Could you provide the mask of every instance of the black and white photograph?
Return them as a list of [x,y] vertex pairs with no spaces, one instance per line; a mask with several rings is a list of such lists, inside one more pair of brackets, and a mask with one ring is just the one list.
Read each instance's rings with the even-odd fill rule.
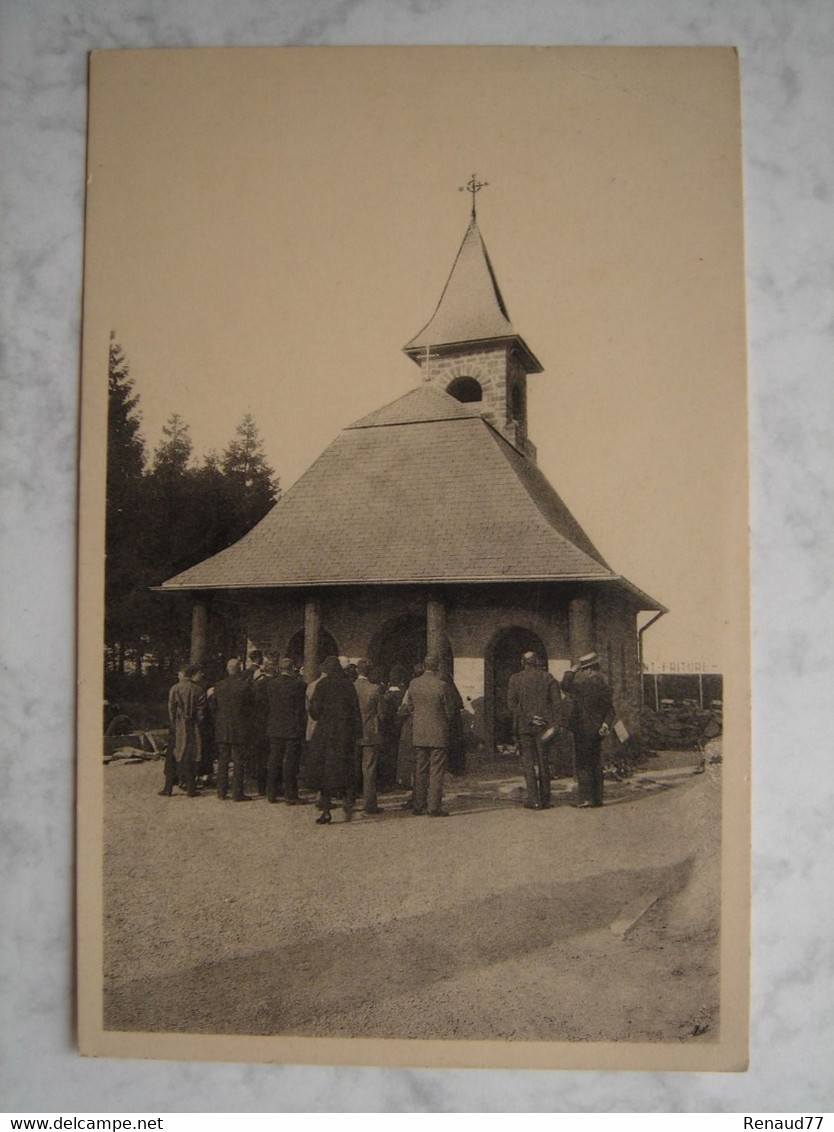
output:
[[750,646],[744,261],[738,54],[730,48],[312,48],[94,51],[90,66],[80,477],[78,786],[79,1037],[82,1053],[111,1056],[368,1065],[744,1071],[747,1066],[750,878]]

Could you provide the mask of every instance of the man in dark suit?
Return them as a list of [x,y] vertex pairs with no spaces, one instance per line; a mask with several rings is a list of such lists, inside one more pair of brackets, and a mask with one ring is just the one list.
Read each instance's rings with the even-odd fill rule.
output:
[[298,775],[307,722],[306,699],[306,684],[297,674],[290,658],[284,658],[278,663],[278,676],[264,684],[268,704],[266,727],[269,743],[269,755],[267,767],[266,792],[268,801],[274,804],[278,799],[278,782],[280,774],[284,797],[287,805],[296,805],[301,803],[298,792]]
[[518,740],[527,792],[525,808],[539,810],[550,807],[550,769],[547,748],[541,737],[546,729],[559,721],[561,698],[558,682],[548,671],[540,667],[535,652],[525,652],[522,657],[522,671],[512,674],[508,682],[507,705],[514,718],[514,730]]
[[380,708],[380,689],[378,684],[372,683],[369,677],[372,663],[366,658],[361,658],[356,662],[357,676],[354,686],[357,694],[362,720],[362,736],[360,742],[360,763],[363,798],[363,810],[365,814],[379,814],[381,810],[378,804],[377,787],[378,760],[381,740],[379,712]]
[[225,799],[228,791],[229,761],[233,764],[232,801],[243,801],[252,800],[243,791],[245,757],[250,739],[250,725],[254,704],[252,684],[241,672],[241,662],[237,659],[232,659],[227,662],[226,668],[228,675],[216,684],[213,700],[215,715],[215,737],[218,750],[217,791],[219,799]]
[[561,683],[562,690],[571,697],[572,703],[568,726],[573,733],[577,784],[577,805],[581,808],[598,807],[603,805],[603,781],[601,751],[602,740],[609,732],[615,720],[615,713],[611,691],[601,674],[598,654],[594,652],[582,656],[565,674]]
[[412,740],[416,756],[413,811],[416,816],[427,812],[431,817],[444,817],[449,815],[442,808],[442,795],[447,759],[450,723],[455,707],[453,698],[448,686],[439,675],[440,664],[438,656],[430,655],[425,658],[425,672],[411,681],[403,701],[403,709],[412,712]]

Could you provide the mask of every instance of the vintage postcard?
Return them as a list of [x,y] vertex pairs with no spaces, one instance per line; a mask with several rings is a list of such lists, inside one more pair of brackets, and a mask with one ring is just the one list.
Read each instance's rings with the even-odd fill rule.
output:
[[86,1055],[405,1066],[743,1071],[748,1051],[750,694],[746,388],[740,99],[737,53],[730,48],[495,48],[108,50],[91,56],[83,362],[79,596],[78,895],[79,1044]]

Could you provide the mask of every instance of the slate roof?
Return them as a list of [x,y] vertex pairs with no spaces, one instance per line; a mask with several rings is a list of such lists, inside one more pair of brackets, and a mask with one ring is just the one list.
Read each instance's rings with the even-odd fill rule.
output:
[[478,402],[463,403],[436,388],[424,385],[416,387],[401,397],[353,423],[349,428],[362,428],[409,423],[476,417],[482,417],[483,406]]
[[420,387],[346,428],[255,528],[235,544],[162,584],[165,591],[381,583],[478,582],[545,580],[612,580],[617,579],[540,471],[468,405],[430,387]]
[[430,321],[403,349],[417,361],[427,347],[457,345],[488,340],[515,340],[527,355],[527,373],[542,373],[541,365],[512,325],[476,220],[472,218],[437,307]]

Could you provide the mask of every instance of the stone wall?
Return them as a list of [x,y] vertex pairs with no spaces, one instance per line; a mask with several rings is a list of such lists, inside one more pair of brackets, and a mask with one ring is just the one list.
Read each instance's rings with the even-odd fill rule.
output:
[[595,635],[601,662],[601,671],[611,686],[617,711],[631,732],[637,729],[641,697],[641,677],[639,665],[636,613],[631,607],[614,593],[602,591],[596,595],[594,603]]
[[473,346],[434,353],[429,358],[420,360],[424,381],[445,392],[456,379],[467,377],[475,379],[482,389],[481,413],[518,449],[535,459],[535,449],[527,440],[527,375],[515,350],[508,344],[490,344],[482,346]]
[[[286,654],[291,638],[303,629],[305,602],[315,596],[320,603],[322,628],[334,638],[338,653],[353,659],[366,655],[375,660],[375,649],[386,627],[399,618],[425,619],[427,598],[431,592],[445,600],[447,637],[454,657],[454,679],[466,703],[484,701],[488,715],[493,702],[492,661],[504,630],[519,629],[535,634],[546,651],[549,669],[559,680],[570,663],[569,599],[577,594],[576,587],[507,586],[503,587],[448,587],[442,592],[420,587],[361,587],[323,592],[307,591],[252,598],[247,610],[248,649],[257,647],[276,658]],[[631,731],[637,728],[640,704],[640,680],[635,613],[629,602],[613,589],[594,587],[590,604],[594,647],[600,654],[602,672],[612,687],[617,711]]]

